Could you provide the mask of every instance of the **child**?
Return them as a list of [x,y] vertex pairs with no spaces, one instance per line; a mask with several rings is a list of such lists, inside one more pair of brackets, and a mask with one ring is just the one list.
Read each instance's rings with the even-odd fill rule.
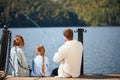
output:
[[50,76],[50,74],[48,70],[49,66],[48,58],[45,56],[45,50],[43,45],[38,45],[35,50],[37,56],[36,56],[32,62],[32,67],[31,76],[42,76],[40,77]]

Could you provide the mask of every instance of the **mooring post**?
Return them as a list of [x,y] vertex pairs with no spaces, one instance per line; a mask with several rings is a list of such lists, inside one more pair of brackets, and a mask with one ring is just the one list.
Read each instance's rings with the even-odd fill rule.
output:
[[6,60],[7,52],[8,38],[8,32],[9,34],[8,29],[5,24],[4,29],[2,35],[1,42],[1,46],[0,59],[0,71],[5,71],[5,66]]
[[1,43],[1,37],[0,39],[0,45]]
[[[80,28],[79,27],[77,31],[78,33],[78,41],[80,41],[83,45],[83,32],[86,32],[87,30]],[[82,54],[82,58],[81,67],[80,74],[83,75],[84,73],[84,51]],[[76,31],[75,30],[75,32],[76,32]]]

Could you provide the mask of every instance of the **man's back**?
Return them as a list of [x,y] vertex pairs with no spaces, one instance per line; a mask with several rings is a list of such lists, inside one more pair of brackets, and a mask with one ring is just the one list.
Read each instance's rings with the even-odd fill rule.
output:
[[82,56],[83,47],[81,43],[75,40],[70,40],[72,41],[67,41],[64,45],[64,49],[66,46],[66,50],[64,54],[65,54],[64,62],[63,66],[63,70],[67,73],[71,75],[73,76],[71,77],[76,77],[80,75],[80,68],[81,64]]

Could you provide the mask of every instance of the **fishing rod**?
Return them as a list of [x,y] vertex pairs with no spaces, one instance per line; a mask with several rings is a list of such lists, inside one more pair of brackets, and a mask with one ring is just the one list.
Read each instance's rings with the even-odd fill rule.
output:
[[32,19],[26,14],[24,14],[26,13],[21,10],[20,12],[25,16],[28,18],[26,19],[28,19],[34,24],[35,24],[36,27],[40,28],[40,26]]

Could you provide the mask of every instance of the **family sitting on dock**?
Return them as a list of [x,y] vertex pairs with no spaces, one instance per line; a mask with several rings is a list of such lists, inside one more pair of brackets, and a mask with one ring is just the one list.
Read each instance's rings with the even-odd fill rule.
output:
[[54,55],[53,60],[53,61],[57,62],[61,62],[60,63],[59,67],[54,69],[50,74],[49,69],[49,62],[47,56],[45,54],[45,50],[44,46],[40,44],[36,46],[35,50],[36,56],[32,61],[32,65],[31,68],[28,66],[25,55],[24,56],[24,52],[22,48],[23,48],[25,43],[24,44],[24,40],[21,35],[17,35],[14,37],[13,44],[13,48],[11,50],[11,58],[12,68],[13,66],[12,71],[12,75],[14,76],[18,76],[18,77],[22,76],[26,76],[47,77],[51,76],[60,77],[79,77],[80,75],[81,65],[82,57],[83,47],[82,43],[78,41],[73,39],[74,33],[73,35],[73,30],[71,29],[65,29],[63,32],[65,42],[58,50]]

